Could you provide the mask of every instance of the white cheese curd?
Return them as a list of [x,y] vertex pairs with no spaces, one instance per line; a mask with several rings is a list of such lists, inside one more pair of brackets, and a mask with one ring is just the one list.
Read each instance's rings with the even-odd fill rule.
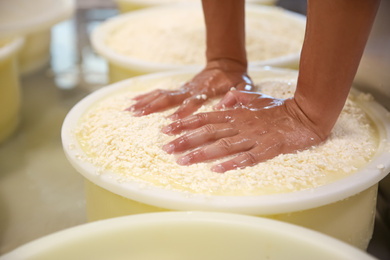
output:
[[[167,8],[156,12],[152,12],[147,15],[138,15],[128,19],[123,19],[121,23],[106,37],[105,44],[117,54],[139,60],[164,64],[186,65],[205,64],[205,28],[203,15],[200,8]],[[246,49],[249,62],[261,61],[298,53],[302,46],[305,27],[302,21],[288,16],[283,9],[274,7],[260,13],[248,12],[246,19]]]
[[[79,159],[86,160],[99,168],[99,172],[109,171],[119,176],[121,182],[130,182],[134,181],[154,185],[168,189],[204,194],[246,196],[285,193],[312,188],[332,182],[352,174],[368,163],[377,150],[378,144],[377,131],[369,118],[354,100],[357,99],[350,96],[328,140],[322,144],[297,153],[280,155],[275,158],[251,167],[229,171],[223,174],[212,172],[209,168],[216,163],[226,159],[184,166],[177,165],[175,155],[166,154],[160,147],[177,137],[163,134],[160,129],[171,122],[166,116],[171,114],[174,109],[141,117],[133,117],[131,112],[124,110],[135,102],[131,98],[141,93],[129,91],[114,94],[103,99],[90,108],[81,119],[75,133],[82,148],[88,157]],[[284,98],[291,97],[294,93],[296,82],[292,80],[277,79],[269,78],[258,81],[254,78],[259,91],[277,98]],[[153,87],[169,89],[178,88],[183,82],[178,79],[161,79],[157,84],[153,83]],[[211,105],[218,100],[211,100],[205,105],[197,112],[212,111]]]

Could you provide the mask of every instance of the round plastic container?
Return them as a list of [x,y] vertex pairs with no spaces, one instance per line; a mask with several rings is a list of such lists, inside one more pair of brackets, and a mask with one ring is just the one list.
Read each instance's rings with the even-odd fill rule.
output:
[[[189,2],[194,2],[198,0],[115,0],[116,3],[120,12],[123,13],[136,10],[155,6],[174,3]],[[265,5],[274,5],[276,2],[276,0],[248,0],[245,2],[249,3]]]
[[16,129],[19,121],[20,99],[20,87],[17,63],[17,55],[24,43],[24,38],[17,38],[7,41],[3,40],[3,44],[0,39],[0,112],[0,143],[6,140]]
[[[89,221],[125,215],[150,212],[179,210],[184,211],[191,210],[226,212],[260,216],[292,223],[321,232],[339,239],[363,249],[367,247],[372,234],[375,214],[377,190],[378,183],[390,170],[390,149],[389,145],[390,135],[390,115],[384,108],[374,101],[361,101],[361,105],[373,121],[378,129],[381,142],[375,155],[370,163],[352,175],[326,185],[311,189],[288,193],[259,196],[221,196],[197,194],[175,191],[137,183],[121,181],[118,175],[97,168],[86,160],[78,159],[86,156],[79,144],[74,131],[78,125],[80,119],[87,110],[102,99],[112,94],[128,90],[136,91],[147,90],[142,88],[142,82],[156,82],[160,79],[168,77],[185,76],[189,78],[194,75],[194,71],[172,72],[157,73],[138,77],[119,82],[94,92],[74,106],[65,118],[62,129],[62,140],[65,153],[68,159],[75,169],[86,178],[86,198],[87,214]],[[296,79],[297,71],[282,69],[258,69],[249,71],[252,79],[273,78]]]
[[282,260],[286,259],[349,260],[371,260],[375,259],[367,253],[342,242],[319,233],[300,227],[278,221],[235,214],[198,212],[170,212],[168,213],[153,213],[122,217],[86,224],[56,233],[50,235],[29,243],[1,257],[0,260],[22,259],[27,260],[66,259],[135,259],[139,260],[162,259],[210,260],[263,259]]
[[[205,34],[203,16],[200,4],[190,4],[162,5],[144,9],[117,16],[108,20],[97,26],[91,35],[91,43],[96,52],[107,61],[109,69],[109,79],[111,83],[126,79],[130,77],[149,73],[187,68],[201,68],[206,64],[195,57],[205,57],[205,45],[201,47],[206,42],[200,40]],[[250,67],[272,66],[276,67],[297,68],[299,64],[301,46],[303,41],[306,21],[306,17],[300,14],[285,10],[278,7],[257,5],[247,5],[245,16],[269,23],[276,17],[279,24],[283,24],[283,33],[277,34],[273,31],[267,32],[268,37],[264,37],[261,27],[253,27],[247,34],[255,35],[261,40],[247,43],[248,58]],[[141,19],[152,21],[158,25],[164,26],[164,31],[151,26],[134,36],[134,33],[127,33],[129,38],[139,37],[143,47],[131,47],[138,44],[138,41],[125,47],[129,50],[136,48],[136,52],[124,55],[114,49],[107,41],[113,39],[113,34],[124,28],[130,28]],[[274,52],[278,50],[283,50],[292,42],[291,37],[298,38],[294,41],[295,47],[281,55],[276,54],[260,56],[268,58],[258,60],[256,56],[262,46],[261,42],[266,42],[269,37],[282,37],[283,47],[268,46],[264,53]],[[170,19],[179,15],[185,17],[194,17],[198,14],[200,18],[194,22],[198,26],[189,29],[185,23],[175,23],[171,25]],[[180,30],[181,27],[183,36],[171,35],[170,30]],[[156,35],[165,41],[145,39],[148,35]],[[126,45],[126,38],[122,37],[120,42]],[[295,27],[297,33],[291,34],[291,29]],[[160,57],[163,55],[169,57],[169,61]],[[191,37],[197,39],[196,43],[189,39]],[[146,59],[145,55],[150,56],[149,52],[155,54]],[[160,31],[168,35],[159,36]],[[163,14],[165,18],[155,19]],[[145,52],[144,48],[145,44],[147,47]],[[167,54],[167,48],[171,51]],[[287,36],[289,34],[294,36]]]
[[26,40],[25,44],[19,55],[19,68],[21,74],[25,75],[36,72],[49,63],[50,59],[51,27],[60,22],[70,17],[74,11],[74,0],[36,0],[33,2],[26,0],[15,0],[11,1],[0,1],[0,37],[20,36],[24,36]]

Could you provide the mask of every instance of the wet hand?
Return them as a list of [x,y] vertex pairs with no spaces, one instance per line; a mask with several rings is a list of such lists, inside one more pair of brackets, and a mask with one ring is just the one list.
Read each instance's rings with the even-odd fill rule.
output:
[[162,129],[165,134],[175,135],[187,131],[185,134],[162,147],[167,153],[181,153],[191,150],[190,152],[178,158],[177,162],[182,165],[186,165],[231,156],[232,158],[213,166],[212,170],[216,172],[224,172],[230,170],[252,166],[281,154],[290,153],[308,148],[323,141],[312,129],[311,122],[300,109],[292,98],[286,100],[273,98],[262,94],[239,91],[231,91],[214,107],[217,109],[228,108],[228,110],[196,114],[174,122]]
[[127,109],[128,110],[133,111],[135,116],[141,116],[165,110],[179,105],[179,107],[169,118],[173,120],[183,118],[195,112],[208,99],[224,95],[226,93],[233,88],[241,90],[245,90],[249,91],[253,90],[253,83],[246,73],[246,69],[244,68],[240,70],[230,70],[227,68],[211,67],[207,67],[198,74],[190,81],[177,90],[162,90],[160,89],[135,97],[136,103]]

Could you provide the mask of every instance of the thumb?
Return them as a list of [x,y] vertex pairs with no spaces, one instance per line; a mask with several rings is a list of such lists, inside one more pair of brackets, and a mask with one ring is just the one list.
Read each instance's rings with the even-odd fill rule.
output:
[[245,105],[249,103],[258,97],[258,94],[252,92],[242,91],[232,90],[234,91],[229,91],[214,107],[214,109],[218,109],[231,108],[235,106],[241,105]]

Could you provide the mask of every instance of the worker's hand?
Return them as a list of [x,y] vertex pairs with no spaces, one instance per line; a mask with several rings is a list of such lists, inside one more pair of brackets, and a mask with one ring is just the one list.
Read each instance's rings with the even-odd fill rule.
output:
[[245,90],[249,91],[253,90],[253,84],[246,72],[246,67],[241,66],[224,61],[223,64],[217,63],[211,63],[191,80],[185,84],[178,90],[162,90],[160,89],[135,97],[136,103],[127,109],[133,111],[135,116],[141,116],[164,110],[179,105],[179,107],[169,118],[173,120],[183,118],[193,113],[208,99],[224,95],[233,88],[241,90]]
[[162,148],[169,153],[181,153],[192,149],[192,151],[178,158],[177,162],[181,165],[187,165],[233,155],[233,157],[224,162],[213,166],[211,170],[221,173],[230,170],[251,166],[272,158],[280,154],[291,153],[319,144],[322,140],[312,129],[311,122],[300,109],[293,99],[277,99],[257,93],[252,93],[240,91],[230,91],[215,107],[216,109],[229,108],[227,110],[196,114],[174,122],[166,126],[162,130],[165,134],[176,135],[188,130],[187,133],[167,144]]

